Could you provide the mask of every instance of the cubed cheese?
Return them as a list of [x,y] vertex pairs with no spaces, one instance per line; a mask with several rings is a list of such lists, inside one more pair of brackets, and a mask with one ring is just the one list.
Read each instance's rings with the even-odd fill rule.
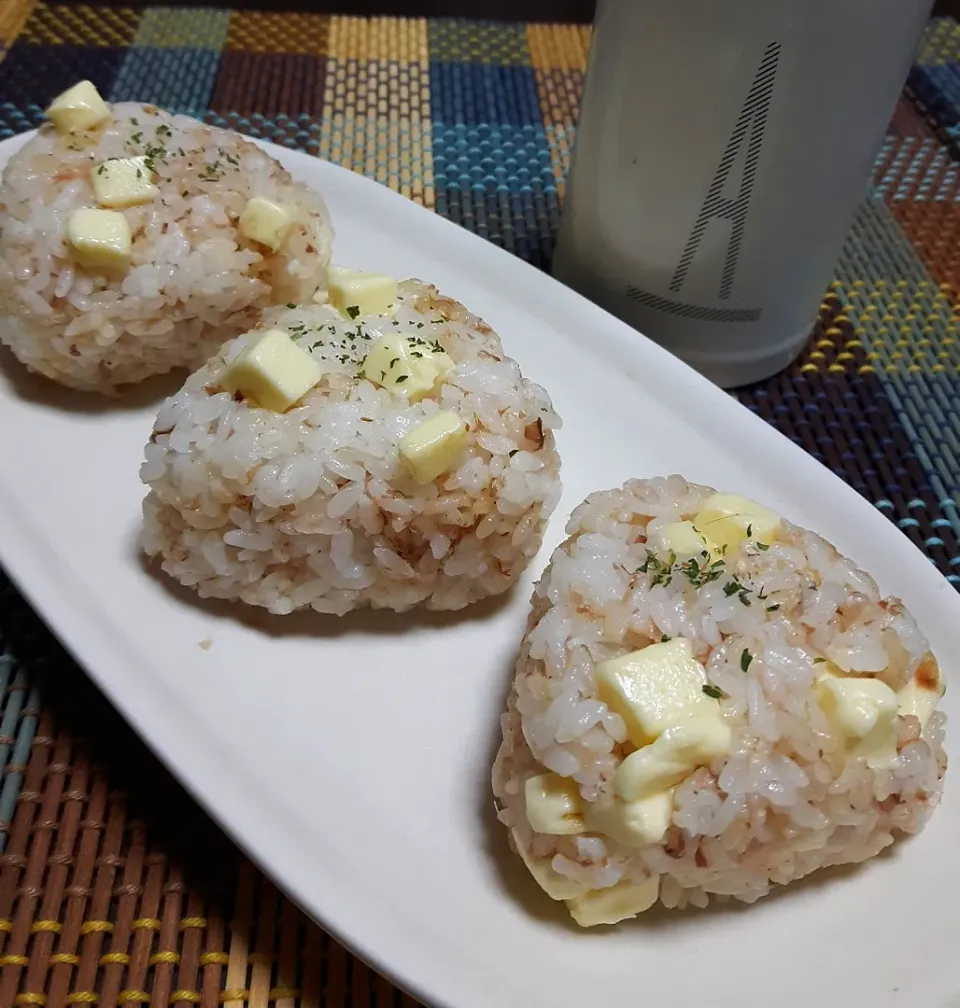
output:
[[869,767],[876,769],[887,767],[896,757],[898,702],[897,694],[884,683],[877,679],[849,676],[837,676],[827,673],[820,677],[817,686],[820,704],[836,733],[848,740],[851,756],[864,759]]
[[403,437],[399,446],[399,454],[416,481],[421,484],[431,483],[443,473],[457,465],[468,446],[469,438],[466,423],[453,411],[442,411],[420,424]]
[[936,708],[942,695],[942,689],[930,689],[922,687],[916,681],[912,681],[897,693],[898,711],[901,715],[911,715],[918,718],[922,727],[925,727]]
[[768,545],[776,539],[781,522],[780,516],[755,502],[733,494],[718,493],[711,496],[703,504],[693,520],[693,524],[715,549],[722,551],[732,551],[745,539]]
[[667,728],[654,742],[637,750],[626,757],[616,771],[614,782],[616,792],[624,801],[633,802],[665,790],[686,778],[699,767],[707,765],[729,752],[732,732],[717,710],[713,713],[693,714],[680,723]]
[[352,317],[373,314],[387,314],[397,300],[397,281],[388,275],[354,270],[331,265],[328,270],[328,286],[331,303],[341,312]]
[[704,553],[708,554],[711,560],[715,559],[719,554],[707,541],[705,537],[696,529],[692,521],[685,520],[668,524],[661,529],[659,535],[665,549],[674,553],[678,557],[697,557]]
[[855,757],[864,759],[868,767],[875,770],[889,768],[898,756],[897,747],[897,727],[895,714],[886,714],[880,717],[872,730],[852,747],[851,754]]
[[301,348],[283,330],[271,329],[255,337],[229,364],[223,378],[223,386],[231,392],[239,392],[254,405],[281,413],[286,411],[320,381],[323,373],[321,365],[309,354]]
[[694,656],[690,642],[685,638],[676,638],[667,642],[653,644],[619,658],[600,662],[595,669],[598,697],[625,720],[629,739],[634,745],[641,746],[653,740],[668,726],[697,711],[717,710],[717,702],[702,691],[707,679],[704,667]]
[[54,125],[58,132],[69,133],[90,129],[99,125],[110,118],[110,110],[93,84],[87,79],[73,86],[56,97],[47,109],[45,115]]
[[850,676],[836,676],[825,672],[819,679],[817,685],[820,705],[837,731],[847,737],[864,738],[874,727],[880,718],[886,715],[895,715],[898,708],[897,696],[891,688],[878,679]]
[[130,265],[132,240],[130,228],[123,214],[116,211],[92,208],[82,208],[74,211],[67,221],[67,239],[72,249],[74,258],[82,265],[97,269],[125,269]]
[[515,846],[521,858],[535,880],[538,884],[551,899],[560,901],[577,897],[589,891],[586,886],[567,877],[554,870],[549,862],[544,860],[535,858],[526,851],[515,830],[512,833]]
[[584,830],[581,796],[576,782],[553,773],[548,773],[528,778],[525,783],[525,799],[526,815],[532,829],[539,833],[559,835],[579,834]]
[[146,158],[142,156],[110,159],[101,162],[93,170],[91,179],[94,196],[98,204],[105,207],[124,207],[151,202],[158,195],[158,190],[152,181],[153,173],[146,165]]
[[284,206],[262,197],[252,197],[247,203],[239,218],[238,227],[240,232],[244,237],[263,245],[275,252],[279,249],[286,237],[293,222],[291,215]]
[[639,884],[626,880],[608,888],[593,890],[567,900],[567,905],[574,920],[582,927],[615,924],[622,920],[634,917],[656,904],[659,892],[659,876],[654,876]]
[[453,366],[453,359],[437,345],[418,338],[397,333],[388,333],[375,342],[364,359],[362,373],[370,381],[413,402],[419,401],[432,393],[437,383]]
[[669,827],[673,810],[673,789],[669,788],[633,802],[624,802],[618,798],[600,809],[594,804],[589,805],[586,814],[586,827],[589,831],[601,833],[627,847],[639,847],[660,842]]

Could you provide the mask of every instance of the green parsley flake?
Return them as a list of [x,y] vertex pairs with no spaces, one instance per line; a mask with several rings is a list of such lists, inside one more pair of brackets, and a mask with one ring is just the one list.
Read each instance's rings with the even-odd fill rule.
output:
[[[724,564],[723,560],[718,560],[709,565],[705,562],[701,564],[696,558],[692,558],[680,564],[680,571],[694,587],[699,588],[719,578],[724,572]],[[705,552],[701,555],[708,559],[709,555]]]
[[743,672],[747,672],[753,658],[752,654],[747,649],[743,649],[740,658],[740,667]]
[[813,659],[814,663],[815,664],[826,663],[827,659],[823,657],[817,657]]
[[710,684],[703,684],[702,689],[703,693],[712,698],[717,699],[722,699],[724,695],[722,691],[716,687]]
[[668,586],[673,578],[673,566],[676,560],[676,555],[671,552],[666,562],[660,560],[653,552],[648,550],[646,560],[639,570],[650,575],[650,582],[651,588],[659,585]]
[[360,315],[360,310],[358,306],[348,306],[346,309],[347,314],[353,321]]

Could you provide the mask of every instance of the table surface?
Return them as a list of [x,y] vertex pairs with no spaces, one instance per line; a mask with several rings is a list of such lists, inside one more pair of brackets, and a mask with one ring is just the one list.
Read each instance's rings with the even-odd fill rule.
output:
[[[354,17],[223,9],[62,5],[0,0],[0,137],[35,126],[48,99],[78,78],[90,77],[109,99],[150,101],[324,157],[371,176],[540,266],[549,264],[575,123],[590,29],[577,25]],[[389,1007],[413,1002],[352,957],[277,892],[168,775],[68,657],[0,572],[0,1005],[127,1004]],[[844,478],[904,531],[954,585],[960,585],[960,307],[960,26],[951,16],[932,20],[875,166],[872,188],[849,235],[811,338],[796,365],[769,381],[740,391],[737,398]]]

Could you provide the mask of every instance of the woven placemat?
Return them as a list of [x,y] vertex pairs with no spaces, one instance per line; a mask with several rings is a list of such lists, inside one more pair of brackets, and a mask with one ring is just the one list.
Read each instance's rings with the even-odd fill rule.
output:
[[[540,266],[549,265],[590,34],[584,26],[348,17],[196,8],[34,5],[17,0],[0,1],[0,137],[34,126],[50,96],[84,76],[113,100],[148,100],[330,159],[367,174]],[[413,1004],[312,924],[258,872],[170,777],[77,668],[15,591],[0,578],[0,1005],[115,1004],[356,1007]],[[960,25],[950,17],[932,20],[877,163],[871,194],[861,209],[804,354],[788,372],[737,393],[742,401],[844,478],[902,529],[954,585],[960,585],[960,318],[956,292],[960,285]]]

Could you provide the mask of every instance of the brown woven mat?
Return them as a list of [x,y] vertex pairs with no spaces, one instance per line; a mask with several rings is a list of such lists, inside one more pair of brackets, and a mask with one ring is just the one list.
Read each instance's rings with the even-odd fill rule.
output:
[[[358,961],[308,919],[253,867],[151,754],[66,655],[45,644],[47,656],[20,716],[24,731],[38,717],[25,767],[7,766],[8,773],[23,771],[22,786],[0,865],[0,1006],[86,1004],[241,1006],[289,1008],[318,1006],[396,1008],[416,1004]],[[31,639],[48,633],[23,603],[4,597],[4,606],[19,605],[19,638],[6,642],[13,651],[31,650]],[[30,709],[40,692],[45,698],[40,711]],[[7,697],[24,690],[14,682]]]

